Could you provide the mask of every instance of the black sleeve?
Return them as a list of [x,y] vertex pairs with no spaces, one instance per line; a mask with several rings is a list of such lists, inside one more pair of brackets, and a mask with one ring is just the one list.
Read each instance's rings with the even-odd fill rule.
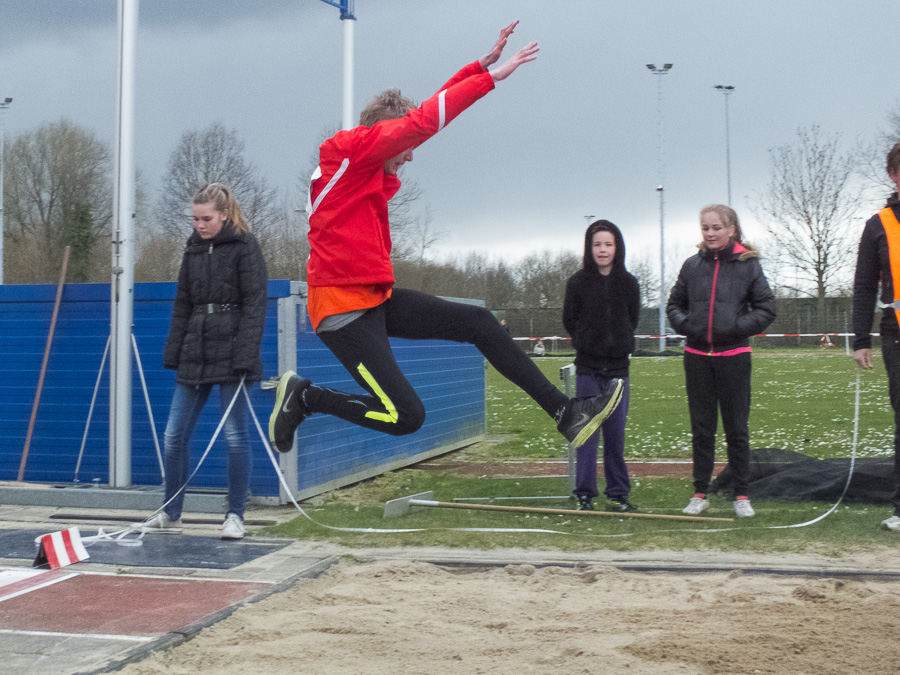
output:
[[567,282],[565,291],[562,322],[565,329],[568,333],[570,337],[574,337],[575,329],[577,325],[578,308],[578,304],[574,286],[574,277],[570,277]]
[[753,272],[747,298],[750,309],[748,313],[742,315],[738,318],[736,328],[741,337],[749,337],[763,332],[776,319],[776,304],[774,295],[770,288],[761,266],[757,259],[752,259]]
[[682,266],[676,281],[670,292],[666,308],[667,316],[672,327],[676,333],[684,335],[688,318],[689,302],[684,274],[687,260]]
[[637,278],[632,275],[629,275],[630,286],[627,300],[630,324],[633,332],[635,331],[639,322],[641,302],[640,297],[640,287]]
[[268,277],[266,264],[256,239],[251,235],[247,235],[245,250],[238,260],[238,269],[241,298],[240,322],[236,336],[233,366],[236,371],[245,371],[252,373],[258,369],[260,346],[264,330],[268,291]]
[[853,350],[872,348],[871,331],[877,301],[877,293],[879,281],[879,266],[877,246],[878,231],[882,229],[879,217],[875,216],[866,223],[860,242],[854,279],[852,316],[854,337]]

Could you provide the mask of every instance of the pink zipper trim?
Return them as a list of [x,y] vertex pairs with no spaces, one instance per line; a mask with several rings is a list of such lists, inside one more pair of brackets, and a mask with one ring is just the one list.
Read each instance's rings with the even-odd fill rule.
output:
[[752,348],[749,346],[737,348],[720,352],[705,352],[685,346],[684,348],[685,352],[689,352],[695,354],[707,356],[730,356],[748,352],[752,352]]

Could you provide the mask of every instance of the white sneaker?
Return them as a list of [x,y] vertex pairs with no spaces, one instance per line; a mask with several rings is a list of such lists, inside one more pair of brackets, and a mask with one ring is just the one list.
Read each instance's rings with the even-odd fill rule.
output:
[[755,512],[750,503],[749,499],[736,499],[733,504],[736,515],[740,517],[751,517],[755,515]]
[[163,511],[152,516],[143,522],[139,523],[133,523],[132,527],[147,533],[174,534],[182,534],[182,523],[180,517],[178,520],[172,521]]
[[243,521],[236,513],[228,513],[223,524],[221,539],[226,540],[239,540],[243,538],[245,533]]
[[900,517],[895,515],[888,518],[882,522],[882,528],[888,530],[900,532]]
[[695,496],[691,498],[691,499],[687,507],[683,508],[683,513],[690,515],[697,515],[709,509],[709,503],[707,499]]

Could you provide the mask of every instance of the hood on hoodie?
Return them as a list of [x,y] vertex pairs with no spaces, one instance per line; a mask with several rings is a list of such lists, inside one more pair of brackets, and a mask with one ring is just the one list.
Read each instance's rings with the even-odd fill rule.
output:
[[614,238],[616,251],[613,259],[612,272],[617,273],[626,271],[625,264],[625,248],[624,239],[618,227],[610,221],[601,219],[596,221],[588,226],[585,235],[583,266],[584,270],[599,273],[596,263],[593,258],[592,247],[593,236],[598,232],[605,231],[612,233]]

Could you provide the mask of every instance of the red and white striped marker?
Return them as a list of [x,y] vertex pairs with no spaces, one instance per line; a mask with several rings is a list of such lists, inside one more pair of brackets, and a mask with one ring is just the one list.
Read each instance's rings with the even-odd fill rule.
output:
[[33,567],[48,566],[52,569],[63,567],[90,558],[89,554],[81,541],[80,529],[76,526],[62,531],[58,531],[38,538],[39,546]]

